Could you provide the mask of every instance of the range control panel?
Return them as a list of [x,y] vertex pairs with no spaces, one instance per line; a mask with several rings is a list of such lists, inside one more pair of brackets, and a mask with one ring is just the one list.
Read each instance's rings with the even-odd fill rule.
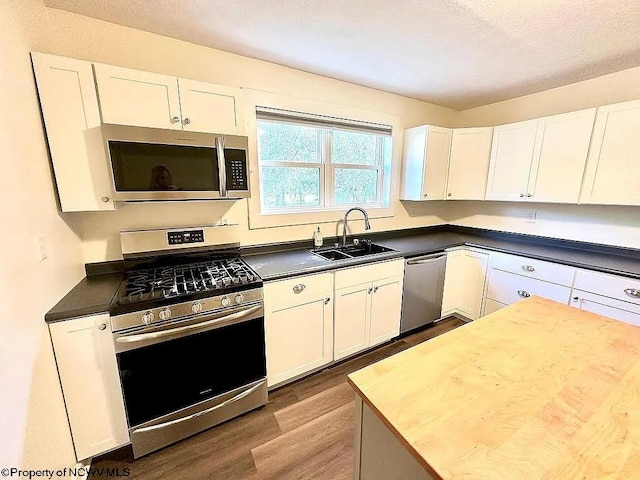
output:
[[173,231],[167,233],[168,245],[178,245],[194,243],[204,243],[204,231],[201,229],[197,230]]

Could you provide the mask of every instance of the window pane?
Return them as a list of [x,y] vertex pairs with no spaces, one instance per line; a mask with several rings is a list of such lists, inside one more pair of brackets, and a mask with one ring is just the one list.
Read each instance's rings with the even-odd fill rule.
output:
[[320,203],[320,169],[316,168],[276,167],[263,166],[261,169],[262,189],[261,195],[263,207],[271,208],[275,207],[302,206],[318,206]]
[[371,134],[360,133],[345,131],[333,130],[333,148],[332,163],[371,165],[377,165],[376,150],[376,136]]
[[258,121],[258,137],[260,161],[275,161],[292,162],[319,163],[319,151],[318,128],[281,123]]
[[355,169],[335,168],[335,175],[334,192],[336,204],[346,204],[372,202],[377,202],[377,189],[378,171],[367,169]]

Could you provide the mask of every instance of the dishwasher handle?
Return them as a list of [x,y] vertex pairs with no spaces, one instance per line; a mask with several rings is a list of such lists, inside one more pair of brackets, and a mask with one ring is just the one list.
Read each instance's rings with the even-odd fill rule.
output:
[[443,258],[446,258],[446,253],[438,253],[415,258],[407,259],[406,264],[409,265],[416,265],[432,263],[437,261]]

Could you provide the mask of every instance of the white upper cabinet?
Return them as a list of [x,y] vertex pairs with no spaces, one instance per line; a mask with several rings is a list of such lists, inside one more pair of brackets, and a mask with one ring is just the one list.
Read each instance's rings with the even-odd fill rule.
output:
[[534,120],[495,127],[486,196],[487,200],[551,202],[566,203],[577,203],[591,138],[595,114],[595,108],[581,111],[541,118]]
[[184,130],[199,132],[207,132],[227,134],[237,134],[244,133],[244,120],[241,105],[241,89],[185,79],[178,79],[182,116]]
[[102,64],[94,64],[94,67],[103,123],[204,132],[234,134],[244,133],[241,102],[241,89],[222,86],[164,75]]
[[93,142],[100,142],[100,119],[91,63],[84,61],[40,53],[32,53],[32,58],[42,112],[62,211],[66,212],[83,211],[114,210],[114,204],[110,198],[111,190],[109,173],[103,148],[94,148]]
[[539,119],[538,131],[527,191],[527,198],[535,202],[577,203],[578,201],[594,123],[596,108],[547,117]]
[[534,150],[538,120],[522,122],[494,127],[493,140],[486,195],[486,200],[500,200],[507,201],[520,200],[526,198],[526,192]]
[[452,133],[452,129],[426,125],[405,130],[404,135],[403,164],[403,179],[400,200],[443,200],[445,196]]
[[447,186],[447,199],[454,200],[484,200],[485,194],[493,131],[493,126],[484,128],[470,128],[454,129],[452,135]]
[[180,130],[182,128],[180,106],[178,91],[178,82],[175,77],[102,64],[94,64],[95,74],[99,94],[102,123],[139,126]]
[[628,205],[640,205],[640,170],[639,166],[640,138],[640,100],[599,107],[598,108],[590,151],[580,201],[582,203]]

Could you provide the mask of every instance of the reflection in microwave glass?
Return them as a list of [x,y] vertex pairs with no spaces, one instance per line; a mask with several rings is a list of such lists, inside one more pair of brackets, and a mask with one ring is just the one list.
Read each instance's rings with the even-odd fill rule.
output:
[[182,190],[181,187],[172,183],[172,177],[171,173],[167,167],[163,165],[156,165],[151,172],[151,179],[150,183],[149,190]]

